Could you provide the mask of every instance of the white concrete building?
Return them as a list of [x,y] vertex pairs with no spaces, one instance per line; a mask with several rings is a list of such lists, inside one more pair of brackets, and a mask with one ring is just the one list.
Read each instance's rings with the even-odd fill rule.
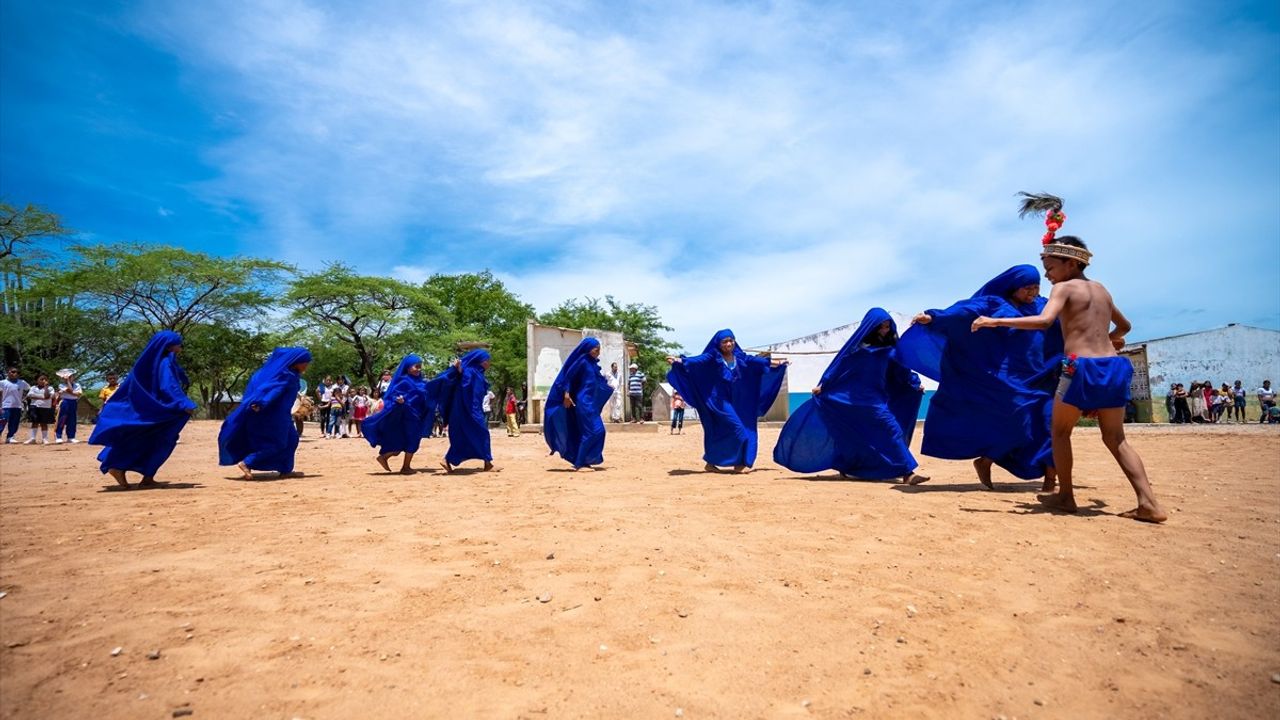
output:
[[1239,380],[1249,392],[1249,414],[1256,418],[1254,391],[1267,378],[1274,384],[1280,383],[1280,331],[1232,323],[1225,327],[1131,343],[1120,352],[1131,359],[1135,370],[1131,393],[1138,406],[1139,420],[1144,421],[1167,421],[1165,397],[1170,384],[1210,381],[1216,387]]

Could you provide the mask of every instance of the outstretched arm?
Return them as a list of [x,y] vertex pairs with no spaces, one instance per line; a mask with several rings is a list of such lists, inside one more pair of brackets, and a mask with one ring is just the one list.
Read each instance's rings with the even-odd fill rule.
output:
[[1054,286],[1044,308],[1038,315],[1013,318],[997,318],[982,316],[974,320],[971,326],[972,331],[990,327],[1005,327],[1026,330],[1038,330],[1050,328],[1057,319],[1066,302],[1067,290],[1059,291],[1061,286]]

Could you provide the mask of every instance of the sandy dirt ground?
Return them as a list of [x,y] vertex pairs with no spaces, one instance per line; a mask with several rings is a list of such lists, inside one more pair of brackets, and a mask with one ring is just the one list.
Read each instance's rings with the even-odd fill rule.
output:
[[[1260,718],[1280,716],[1280,434],[1264,427],[1142,427],[1130,433],[1172,518],[1162,528],[1117,518],[1134,504],[1132,492],[1091,428],[1077,432],[1080,516],[1046,515],[1034,500],[1036,487],[997,473],[998,492],[982,491],[968,464],[922,459],[933,481],[917,488],[794,475],[762,456],[757,472],[744,476],[701,473],[699,428],[675,438],[658,429],[610,434],[604,471],[572,474],[534,435],[492,438],[500,473],[384,475],[364,441],[304,439],[298,458],[304,479],[244,481],[215,464],[217,424],[197,421],[160,475],[167,488],[119,492],[98,472],[91,446],[0,446],[0,716],[7,718],[168,718],[188,709],[194,718],[857,718]],[[419,458],[431,468],[444,443],[432,439]],[[778,430],[765,429],[760,446],[771,449]]]

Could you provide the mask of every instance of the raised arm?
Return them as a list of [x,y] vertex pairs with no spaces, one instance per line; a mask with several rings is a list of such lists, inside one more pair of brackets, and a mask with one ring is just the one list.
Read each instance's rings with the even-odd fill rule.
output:
[[971,330],[975,332],[983,328],[992,327],[1005,327],[1026,330],[1041,330],[1051,327],[1058,317],[1065,304],[1069,290],[1059,285],[1055,285],[1051,290],[1046,305],[1038,315],[1012,318],[996,318],[984,316],[978,317],[972,322]]

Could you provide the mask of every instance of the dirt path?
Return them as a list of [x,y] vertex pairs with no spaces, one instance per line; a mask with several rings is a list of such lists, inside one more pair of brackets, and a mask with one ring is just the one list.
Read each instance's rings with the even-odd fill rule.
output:
[[[161,475],[167,489],[112,492],[87,446],[0,447],[0,660],[0,716],[7,718],[166,718],[185,705],[199,718],[662,718],[757,717],[1280,718],[1280,500],[1280,435],[1271,428],[1139,428],[1132,435],[1173,518],[1159,528],[1113,517],[1133,505],[1132,493],[1091,429],[1079,432],[1077,463],[1084,514],[1068,518],[1041,513],[1031,484],[997,473],[998,492],[982,492],[968,464],[922,459],[934,481],[916,488],[795,476],[762,457],[758,471],[746,476],[701,474],[699,429],[676,439],[660,433],[613,433],[606,450],[607,471],[573,474],[533,435],[493,438],[500,473],[382,475],[364,441],[304,440],[297,463],[308,478],[246,482],[215,464],[216,423],[194,423]],[[433,439],[418,464],[430,468],[444,444]],[[771,448],[778,431],[765,430],[760,447]]]

